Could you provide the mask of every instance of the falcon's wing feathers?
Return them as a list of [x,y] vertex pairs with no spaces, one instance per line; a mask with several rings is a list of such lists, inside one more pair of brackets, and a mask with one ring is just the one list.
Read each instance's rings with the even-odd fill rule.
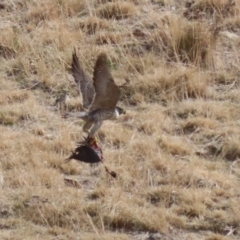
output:
[[107,61],[107,55],[103,53],[99,55],[95,65],[93,77],[93,83],[95,91],[95,97],[90,107],[90,111],[92,111],[97,109],[102,108],[114,109],[120,97],[120,92],[119,88],[115,83],[110,71]]
[[76,52],[75,48],[72,57],[72,74],[77,85],[82,94],[83,102],[83,106],[84,108],[88,108],[92,102],[93,101],[95,92],[94,89],[92,81],[88,75],[86,75],[84,71],[80,65]]

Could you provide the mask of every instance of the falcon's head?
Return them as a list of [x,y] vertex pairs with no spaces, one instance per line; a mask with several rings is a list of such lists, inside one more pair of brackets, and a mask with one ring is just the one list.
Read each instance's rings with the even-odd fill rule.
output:
[[118,111],[119,115],[122,114],[126,114],[126,110],[120,107],[116,106],[116,110]]

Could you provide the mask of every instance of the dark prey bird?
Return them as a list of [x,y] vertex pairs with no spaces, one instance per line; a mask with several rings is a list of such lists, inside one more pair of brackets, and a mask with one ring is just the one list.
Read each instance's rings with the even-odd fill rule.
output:
[[101,159],[95,151],[89,146],[85,145],[82,145],[77,147],[70,157],[65,160],[66,163],[73,159],[87,163],[96,163],[101,162]]
[[83,130],[88,133],[90,129],[89,137],[93,137],[100,128],[104,120],[113,120],[117,119],[120,114],[125,114],[124,110],[116,105],[119,100],[120,96],[120,89],[115,83],[110,71],[107,61],[107,57],[105,53],[101,53],[98,57],[94,68],[93,81],[87,76],[80,65],[78,58],[75,51],[73,52],[72,67],[72,72],[74,79],[80,90],[82,94],[83,102],[83,107],[88,110],[76,113],[68,113],[63,117],[73,117],[82,118],[85,122]]
[[117,174],[113,171],[111,171],[104,165],[103,161],[103,154],[102,150],[100,146],[95,138],[87,137],[84,142],[78,143],[81,145],[77,146],[77,147],[70,157],[65,160],[65,163],[67,163],[71,160],[73,159],[87,163],[96,163],[101,162],[104,166],[107,173],[108,172],[112,177],[116,178]]

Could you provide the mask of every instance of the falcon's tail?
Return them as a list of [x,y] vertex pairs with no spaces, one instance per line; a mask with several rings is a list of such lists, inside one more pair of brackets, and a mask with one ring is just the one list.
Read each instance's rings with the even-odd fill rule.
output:
[[88,113],[83,111],[79,112],[73,113],[66,113],[64,116],[64,118],[72,117],[86,119],[88,117]]

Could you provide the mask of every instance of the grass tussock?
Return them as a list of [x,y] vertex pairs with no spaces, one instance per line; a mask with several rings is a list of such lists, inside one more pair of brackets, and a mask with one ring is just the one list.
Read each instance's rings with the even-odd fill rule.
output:
[[99,9],[98,13],[100,17],[107,19],[115,19],[119,20],[122,19],[127,18],[136,14],[137,13],[137,9],[135,5],[134,4],[130,2],[121,1],[117,1],[115,2],[106,3]]
[[110,24],[106,20],[96,17],[91,17],[84,20],[79,23],[81,28],[86,32],[89,34],[94,34],[99,31],[103,29],[107,29],[110,28]]
[[0,56],[1,56],[7,59],[12,58],[14,58],[16,54],[15,51],[8,47],[1,45],[0,48]]
[[30,22],[33,24],[37,25],[43,21],[47,21],[57,19],[57,18],[73,16],[77,14],[79,14],[85,9],[86,5],[85,1],[81,1],[71,0],[67,2],[61,1],[57,1],[51,0],[53,1],[43,1],[40,3],[36,2],[35,4],[31,5],[29,5],[25,20],[26,22]]
[[238,15],[232,18],[227,19],[224,21],[224,25],[229,31],[233,32],[237,32],[240,27],[240,18]]
[[195,20],[200,19],[204,17],[214,17],[218,20],[231,16],[233,16],[236,12],[236,1],[232,0],[221,0],[217,1],[211,0],[200,0],[196,1],[187,1],[186,6],[186,11],[184,12],[184,16],[191,20]]
[[155,30],[151,36],[152,40],[151,44],[155,50],[164,51],[164,52],[170,60],[180,61],[186,63],[193,64],[197,66],[208,66],[213,64],[213,54],[216,47],[216,36],[213,30],[208,26],[202,23],[196,22],[189,22],[182,18],[176,15],[169,14],[165,16],[161,19],[159,19],[161,23],[159,29]]
[[[135,0],[129,1],[61,1],[52,0],[48,1],[3,1],[0,5],[0,144],[0,239],[87,239],[166,239],[240,239],[239,184],[240,171],[239,124],[240,115],[238,109],[240,101],[239,94],[239,2],[223,0],[219,1],[203,0],[184,3],[176,0],[164,1]],[[98,135],[104,154],[104,164],[118,174],[116,180],[106,173],[102,164],[90,165],[73,160],[66,164],[64,162],[85,135],[82,130],[83,123],[81,119],[62,119],[64,111],[82,111],[82,100],[70,71],[73,48],[77,51],[82,68],[92,77],[95,60],[100,52],[107,53],[112,76],[121,90],[119,105],[127,112],[116,121],[104,121]],[[62,109],[56,103],[56,99],[67,92],[69,97]]]
[[136,103],[142,99],[146,102],[166,102],[166,100],[178,99],[179,100],[202,97],[207,97],[213,95],[209,87],[211,82],[209,77],[207,73],[200,72],[193,68],[178,67],[174,67],[170,70],[166,72],[166,68],[161,66],[152,74],[145,74],[139,77],[138,81],[135,85],[135,89],[130,89],[132,90],[131,95],[133,103]]
[[113,32],[113,33],[106,32],[102,32],[98,34],[97,35],[95,41],[97,42],[95,43],[99,45],[108,44],[118,44],[123,41],[126,36],[124,35],[117,34]]

